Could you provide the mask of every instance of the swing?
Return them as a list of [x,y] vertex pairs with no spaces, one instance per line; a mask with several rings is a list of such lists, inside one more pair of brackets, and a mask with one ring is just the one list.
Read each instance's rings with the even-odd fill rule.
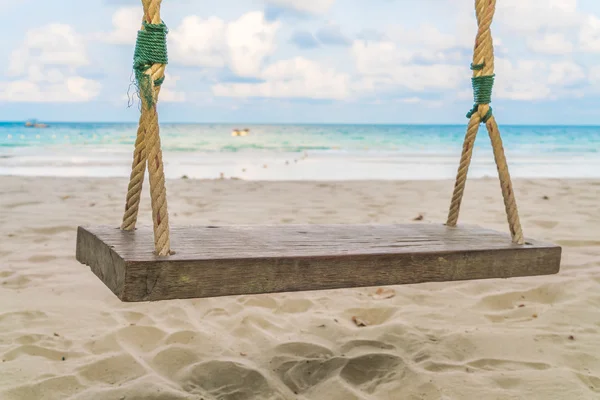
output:
[[[197,226],[169,228],[165,182],[159,133],[157,102],[167,62],[166,41],[167,29],[160,17],[160,0],[142,0],[144,11],[143,25],[138,35],[134,59],[134,68],[142,105],[123,220],[120,228],[108,226],[78,227],[76,257],[79,262],[86,264],[119,299],[129,302],[343,288],[544,275],[559,273],[561,250],[559,246],[523,237],[515,198],[499,131],[490,106],[494,74],[493,46],[490,28],[495,10],[495,0],[475,0],[478,29],[472,65],[475,105],[467,115],[469,121],[446,224],[416,225],[278,225],[256,226]],[[473,226],[456,226],[475,139],[480,123],[485,124],[491,140],[511,235]],[[135,228],[146,165],[149,173],[153,228]]]

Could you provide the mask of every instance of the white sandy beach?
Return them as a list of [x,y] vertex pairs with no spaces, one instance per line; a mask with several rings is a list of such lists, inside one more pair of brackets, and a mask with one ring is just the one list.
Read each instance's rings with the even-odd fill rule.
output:
[[[600,394],[600,181],[568,180],[516,180],[514,185],[525,235],[563,245],[562,269],[559,275],[526,278],[399,286],[393,287],[394,297],[373,298],[374,288],[130,304],[121,303],[88,268],[74,260],[76,225],[120,223],[127,180],[121,179],[0,177],[0,400],[74,399],[81,400],[185,399],[224,400],[263,399],[344,400],[491,399],[599,400]],[[453,181],[372,182],[255,182],[235,180],[178,180],[167,181],[171,224],[338,223],[444,223]],[[508,232],[497,178],[468,181],[460,222],[477,224]],[[147,183],[139,223],[151,224]],[[359,327],[351,320],[356,315],[369,326]],[[412,221],[421,213],[424,221]]]

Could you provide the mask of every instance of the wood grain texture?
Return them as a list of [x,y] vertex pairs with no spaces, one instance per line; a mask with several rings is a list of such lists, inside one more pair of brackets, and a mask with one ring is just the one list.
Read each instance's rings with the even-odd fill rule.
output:
[[435,224],[410,224],[406,225],[302,225],[173,227],[171,234],[174,255],[160,258],[154,254],[152,228],[146,227],[128,232],[115,227],[102,226],[78,229],[76,259],[90,268],[122,301],[148,301],[233,295],[390,285],[555,274],[560,270],[561,247],[529,239],[524,246],[513,244],[509,235],[472,226],[449,227]]

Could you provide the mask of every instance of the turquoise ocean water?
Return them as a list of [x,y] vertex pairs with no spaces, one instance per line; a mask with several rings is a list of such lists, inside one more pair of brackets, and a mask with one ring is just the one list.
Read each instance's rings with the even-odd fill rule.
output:
[[[441,179],[454,177],[460,156],[466,125],[237,125],[215,124],[162,124],[161,132],[166,174],[169,179],[186,175],[191,178],[238,177],[244,179],[279,180],[388,179]],[[128,177],[136,132],[136,124],[102,123],[50,123],[47,129],[26,128],[23,123],[0,123],[0,175],[53,176]],[[580,126],[500,126],[512,177],[600,178],[600,127]],[[481,126],[470,171],[470,177],[496,176],[496,171],[489,139],[485,127]],[[249,128],[250,134],[244,137],[232,137],[231,130]]]

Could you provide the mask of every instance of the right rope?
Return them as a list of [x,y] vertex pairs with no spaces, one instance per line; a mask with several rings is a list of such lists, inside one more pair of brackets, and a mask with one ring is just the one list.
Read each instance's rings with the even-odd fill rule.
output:
[[499,130],[490,106],[492,90],[494,79],[494,62],[493,41],[490,29],[495,11],[496,0],[475,0],[475,7],[478,26],[478,30],[474,50],[473,62],[471,67],[473,74],[472,80],[475,104],[466,116],[469,120],[448,217],[447,226],[456,226],[457,223],[475,140],[481,122],[485,123],[492,144],[494,156],[498,172],[509,226],[513,243],[523,244],[524,240],[511,180]]

